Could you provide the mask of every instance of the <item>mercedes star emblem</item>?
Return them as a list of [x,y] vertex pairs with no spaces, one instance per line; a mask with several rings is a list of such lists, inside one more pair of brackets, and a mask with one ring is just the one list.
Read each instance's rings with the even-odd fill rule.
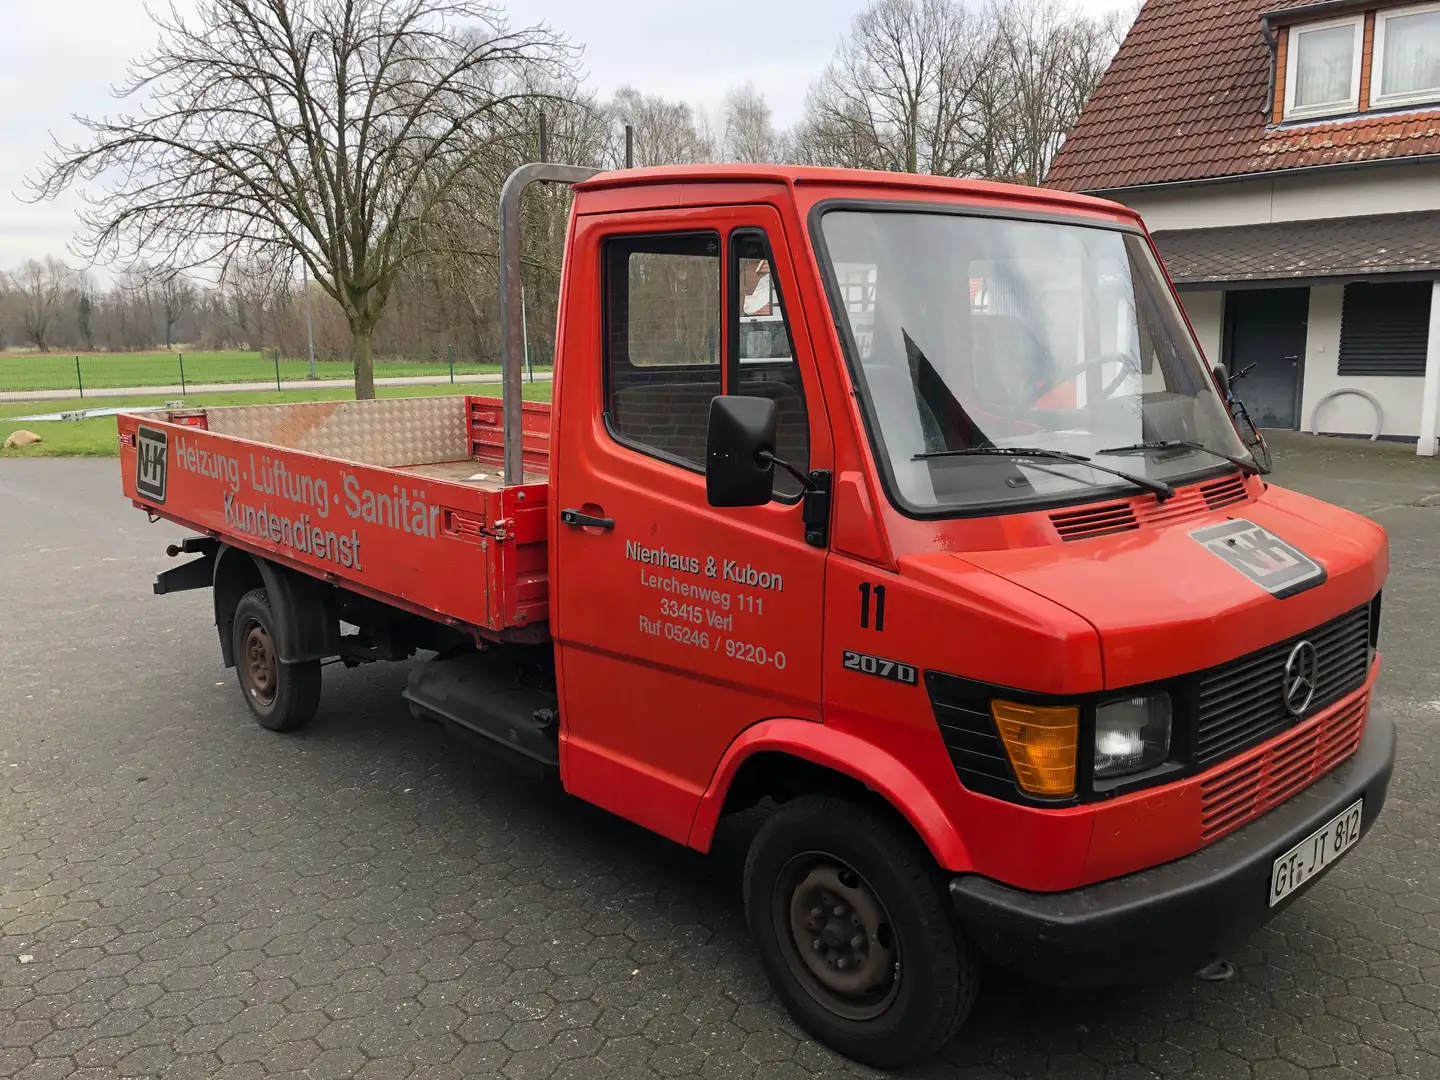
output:
[[1283,689],[1285,704],[1291,715],[1302,716],[1312,702],[1318,684],[1318,655],[1314,645],[1303,639],[1292,648],[1285,664]]

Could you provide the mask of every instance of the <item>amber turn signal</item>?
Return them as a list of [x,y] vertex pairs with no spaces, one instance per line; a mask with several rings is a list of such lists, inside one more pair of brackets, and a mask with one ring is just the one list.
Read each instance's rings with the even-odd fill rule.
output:
[[1079,709],[1073,706],[1053,707],[1026,705],[997,699],[990,702],[992,712],[1021,789],[1031,795],[1052,797],[1072,795],[1075,790],[1076,759]]

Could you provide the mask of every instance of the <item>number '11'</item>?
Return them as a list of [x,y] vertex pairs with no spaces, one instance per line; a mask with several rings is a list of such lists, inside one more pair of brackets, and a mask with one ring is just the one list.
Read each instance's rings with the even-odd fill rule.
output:
[[860,627],[867,630],[870,626],[872,593],[874,600],[874,629],[882,632],[884,628],[886,587],[882,584],[872,585],[869,581],[858,585],[861,597]]

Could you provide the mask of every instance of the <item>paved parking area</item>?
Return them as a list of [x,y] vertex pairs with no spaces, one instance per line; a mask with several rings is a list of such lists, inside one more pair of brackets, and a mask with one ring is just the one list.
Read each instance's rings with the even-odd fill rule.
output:
[[[251,723],[219,658],[205,594],[152,598],[148,583],[176,529],[148,523],[119,498],[114,461],[0,461],[0,1077],[457,1078],[701,1076],[713,1080],[860,1075],[863,1071],[800,1036],[770,995],[747,946],[737,895],[747,822],[729,826],[714,857],[701,858],[521,780],[411,721],[397,698],[405,670],[392,666],[333,673],[317,722],[300,737],[277,737]],[[1440,466],[1406,448],[1294,438],[1279,446],[1277,480],[1368,512],[1391,529],[1393,550],[1379,705],[1401,728],[1401,756],[1385,816],[1361,846],[1273,925],[1235,953],[1236,979],[1075,995],[993,979],[967,1030],[939,1057],[912,1071],[922,1077],[1321,1080],[1440,1077],[1440,681],[1435,665],[1440,609],[1440,504]]]

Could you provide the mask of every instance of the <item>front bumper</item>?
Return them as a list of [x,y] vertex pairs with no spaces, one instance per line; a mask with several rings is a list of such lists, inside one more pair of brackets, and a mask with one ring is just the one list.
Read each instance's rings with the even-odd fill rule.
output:
[[1371,712],[1360,747],[1351,758],[1300,793],[1238,831],[1182,859],[1079,889],[1054,893],[1028,893],[976,875],[959,875],[950,884],[951,898],[968,938],[992,964],[1042,982],[1074,986],[1098,986],[1189,974],[1214,958],[1223,948],[1259,928],[1314,883],[1307,883],[1273,908],[1268,905],[1272,861],[1363,795],[1362,833],[1368,831],[1383,807],[1394,762],[1396,741],[1394,721]]

